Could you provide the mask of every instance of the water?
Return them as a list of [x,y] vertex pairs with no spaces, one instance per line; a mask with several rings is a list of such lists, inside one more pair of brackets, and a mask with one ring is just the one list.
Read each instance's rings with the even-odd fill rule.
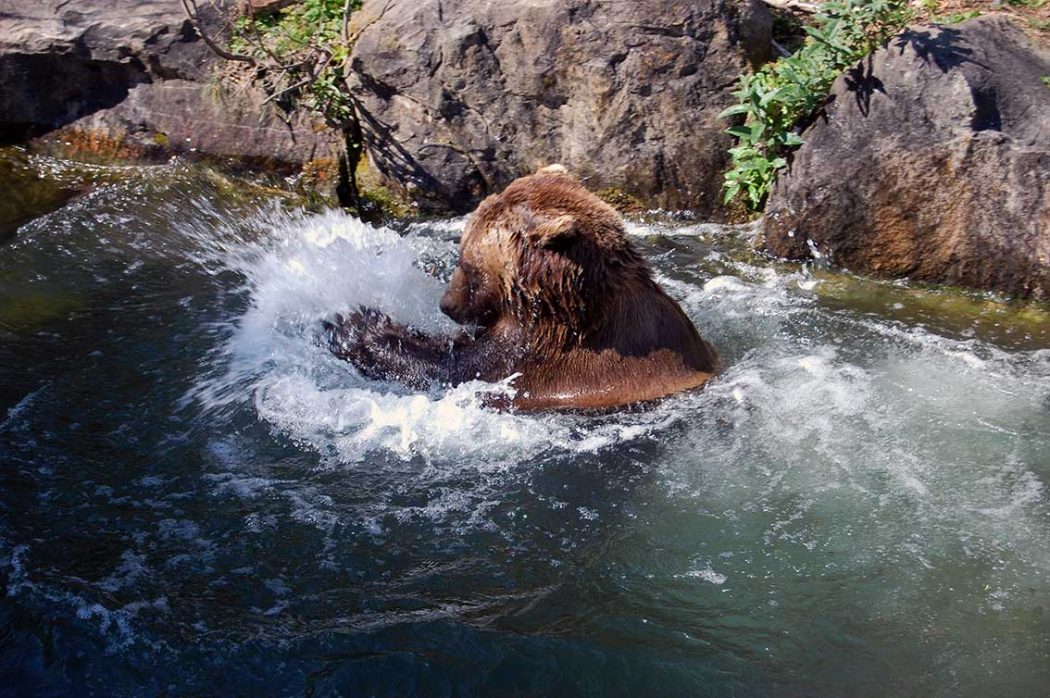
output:
[[270,196],[178,163],[126,172],[21,227],[0,252],[0,695],[254,695],[1039,696],[1050,680],[1050,321],[1044,309],[761,262],[746,254],[746,230],[668,221],[630,226],[666,286],[724,357],[727,370],[703,392],[671,398],[650,409],[600,417],[502,414],[483,407],[477,393],[513,388],[475,384],[425,395],[363,379],[317,345],[319,319],[364,302],[435,331],[450,327],[436,309],[462,220],[377,231],[339,212],[302,214]]

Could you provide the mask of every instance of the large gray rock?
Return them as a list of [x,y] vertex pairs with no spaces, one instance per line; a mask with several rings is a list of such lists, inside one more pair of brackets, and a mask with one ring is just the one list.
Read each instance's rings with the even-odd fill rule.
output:
[[1041,79],[1050,75],[1050,55],[1031,46],[1022,33],[1004,17],[992,15],[970,20],[955,27],[911,28],[836,81],[826,114],[802,134],[805,141],[771,195],[766,211],[765,246],[773,254],[797,259],[826,254],[836,264],[865,273],[1001,291],[1011,295],[1050,298],[1050,89]]
[[368,0],[352,21],[352,34],[358,37],[353,51],[351,85],[363,115],[367,149],[372,165],[429,210],[467,211],[483,196],[548,163],[563,163],[593,190],[614,189],[651,206],[694,210],[707,217],[721,214],[721,178],[731,140],[717,114],[734,101],[730,94],[741,71],[768,56],[772,18],[759,0],[524,0],[512,3],[483,0]]
[[[0,142],[40,136],[78,148],[102,148],[130,155],[170,154],[189,151],[277,166],[296,165],[312,159],[337,157],[341,143],[334,133],[323,133],[308,117],[299,114],[289,121],[271,105],[262,105],[266,95],[248,85],[221,91],[212,75],[222,64],[195,34],[178,0],[0,0]],[[211,33],[220,34],[225,27],[229,1],[222,0],[216,4],[201,2],[203,22]]]

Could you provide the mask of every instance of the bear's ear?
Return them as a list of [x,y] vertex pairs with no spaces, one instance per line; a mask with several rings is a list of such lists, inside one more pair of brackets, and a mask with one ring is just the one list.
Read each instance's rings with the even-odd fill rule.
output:
[[562,215],[537,224],[531,233],[533,238],[540,246],[550,247],[565,243],[576,235],[576,219],[570,215]]

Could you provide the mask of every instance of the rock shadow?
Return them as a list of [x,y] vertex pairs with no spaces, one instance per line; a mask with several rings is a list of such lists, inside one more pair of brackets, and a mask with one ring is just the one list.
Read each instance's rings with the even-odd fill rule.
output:
[[973,50],[967,47],[961,31],[950,27],[938,27],[935,31],[927,30],[907,29],[892,41],[901,56],[907,48],[911,48],[919,58],[928,64],[933,64],[943,73],[966,63],[970,63],[987,68],[972,58]]
[[853,94],[855,103],[858,109],[863,116],[867,117],[869,113],[871,97],[876,92],[886,95],[884,83],[873,73],[873,60],[871,54],[845,73],[846,88]]
[[96,111],[113,107],[123,101],[134,86],[150,80],[144,65],[137,58],[126,62],[115,62],[86,59],[73,54],[11,54],[0,60],[0,144],[16,143],[62,127]]
[[[361,126],[362,138],[374,165],[388,179],[413,189],[412,197],[425,207],[438,211],[451,211],[455,213],[466,213],[492,189],[470,154],[450,143],[431,143],[424,146],[423,150],[444,149],[450,151],[449,157],[458,157],[467,162],[472,174],[455,187],[450,187],[436,178],[395,136],[397,125],[387,123],[368,110],[360,99],[352,98],[353,107]],[[354,71],[362,89],[386,101],[399,94],[396,88],[377,80],[361,71]]]

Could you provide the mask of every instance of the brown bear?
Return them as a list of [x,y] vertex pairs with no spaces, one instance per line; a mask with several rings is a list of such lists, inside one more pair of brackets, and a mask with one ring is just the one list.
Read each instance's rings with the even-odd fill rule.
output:
[[422,390],[436,382],[453,385],[476,379],[492,382],[517,374],[512,407],[522,410],[571,409],[609,409],[652,400],[704,385],[718,367],[717,353],[700,335],[680,307],[653,280],[649,265],[628,240],[620,215],[557,165],[514,181],[502,193],[485,198],[469,220],[461,241],[459,262],[439,306],[443,312],[458,323],[477,327],[477,333],[435,337],[398,324],[374,310],[362,310],[328,325],[331,350],[371,378],[397,381]]

